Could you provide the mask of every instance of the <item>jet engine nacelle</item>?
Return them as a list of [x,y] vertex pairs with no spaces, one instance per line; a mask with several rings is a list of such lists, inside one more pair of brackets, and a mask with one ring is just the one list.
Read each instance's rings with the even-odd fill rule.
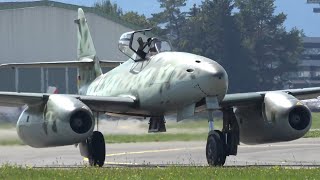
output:
[[240,141],[247,144],[254,144],[274,142],[288,141],[297,139],[305,135],[309,130],[311,126],[312,120],[311,113],[307,106],[306,106],[300,101],[291,95],[283,92],[270,92],[265,95],[264,101],[262,105],[242,106],[236,107],[235,112],[239,125],[240,131]]
[[69,145],[78,143],[84,141],[92,134],[94,127],[94,119],[93,114],[89,108],[79,100],[72,97],[57,94],[55,95],[50,95],[46,103],[35,105],[29,105],[21,114],[17,123],[17,131],[20,138],[24,143],[33,147],[45,147]]

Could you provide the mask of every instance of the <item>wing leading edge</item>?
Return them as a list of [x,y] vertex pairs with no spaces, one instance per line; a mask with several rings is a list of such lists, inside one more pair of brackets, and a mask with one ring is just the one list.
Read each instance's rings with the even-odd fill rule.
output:
[[[88,60],[78,61],[63,61],[47,62],[43,62],[25,63],[16,63],[2,64],[1,63],[0,68],[37,68],[41,67],[52,68],[74,67],[84,66],[91,65],[93,62],[93,60],[86,59]],[[119,66],[124,61],[113,61],[103,60],[99,60],[101,67],[109,67],[113,68]]]
[[[130,109],[135,109],[137,106],[137,100],[133,97],[116,97],[94,96],[72,95],[64,95],[78,99],[88,106],[91,110],[95,111],[106,112],[116,112],[114,113],[127,111]],[[0,92],[0,104],[4,106],[13,106],[26,105],[24,104],[31,105],[35,105],[45,103],[48,99],[51,94],[37,93],[27,93],[5,92]]]
[[[264,91],[262,92],[255,92],[243,93],[231,94],[227,94],[221,103],[222,108],[223,107],[232,106],[236,106],[249,104],[262,102],[266,93],[273,91]],[[300,100],[316,98],[316,97],[320,96],[320,87],[315,87],[313,88],[306,88],[296,89],[278,90],[276,91],[283,92],[284,92],[293,96]]]

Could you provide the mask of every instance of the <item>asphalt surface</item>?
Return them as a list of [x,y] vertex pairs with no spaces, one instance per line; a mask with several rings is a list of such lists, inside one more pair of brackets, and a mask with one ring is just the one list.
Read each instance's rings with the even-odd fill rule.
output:
[[[107,144],[107,148],[106,167],[111,166],[167,166],[171,165],[192,166],[207,166],[205,154],[205,141],[199,142],[166,142],[144,143]],[[301,139],[291,142],[267,144],[250,146],[246,145],[239,145],[238,155],[228,157],[225,166],[245,166],[254,165],[265,166],[272,165],[295,166],[320,166],[320,138],[310,138],[308,139]],[[0,165],[6,164],[39,167],[75,167],[88,165],[88,162],[79,155],[79,150],[74,146],[70,146],[50,148],[38,149],[25,146],[0,146]]]

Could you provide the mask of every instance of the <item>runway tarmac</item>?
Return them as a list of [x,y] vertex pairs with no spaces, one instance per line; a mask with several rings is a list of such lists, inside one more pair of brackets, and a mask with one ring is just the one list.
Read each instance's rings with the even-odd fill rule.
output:
[[[154,166],[161,165],[207,166],[205,154],[205,141],[195,141],[191,142],[165,142],[143,143],[108,144],[107,145],[106,167],[111,166],[143,166],[147,165]],[[269,165],[300,166],[320,166],[320,138],[305,138],[289,142],[258,145],[251,146],[247,145],[239,145],[238,156],[228,156],[225,166],[239,166],[258,165],[262,166]],[[27,146],[0,146],[0,165],[6,164],[17,165],[41,167],[63,167],[84,166],[89,163],[80,156],[78,148],[72,146],[38,149]]]

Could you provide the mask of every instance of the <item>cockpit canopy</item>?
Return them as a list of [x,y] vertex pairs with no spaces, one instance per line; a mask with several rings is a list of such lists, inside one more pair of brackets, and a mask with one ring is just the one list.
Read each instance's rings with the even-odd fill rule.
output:
[[118,45],[120,51],[132,59],[136,61],[137,60],[144,60],[150,58],[150,57],[162,52],[168,51],[172,51],[172,49],[171,44],[167,41],[161,40],[155,37],[151,38],[149,38],[144,34],[148,31],[151,31],[151,29],[143,29],[145,30],[133,31],[131,32],[127,32],[121,35]]

